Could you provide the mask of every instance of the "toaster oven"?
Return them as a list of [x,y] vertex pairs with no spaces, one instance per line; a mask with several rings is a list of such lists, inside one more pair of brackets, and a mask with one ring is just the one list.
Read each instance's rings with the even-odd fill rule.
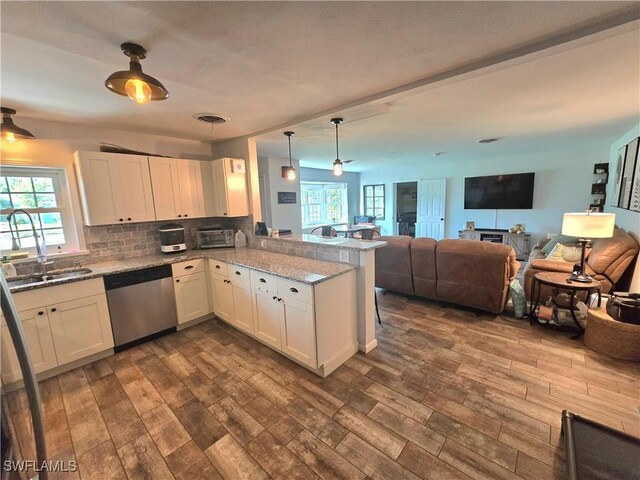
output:
[[234,234],[234,230],[230,229],[218,229],[202,228],[197,230],[197,249],[222,248],[235,247]]

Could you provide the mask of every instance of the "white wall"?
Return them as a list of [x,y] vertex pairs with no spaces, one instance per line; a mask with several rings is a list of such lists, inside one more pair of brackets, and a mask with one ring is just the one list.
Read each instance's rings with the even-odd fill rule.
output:
[[[268,216],[269,227],[290,229],[294,234],[298,234],[302,233],[302,225],[300,195],[300,175],[299,160],[292,160],[292,164],[297,172],[296,180],[292,181],[282,178],[281,166],[289,166],[289,160],[284,158],[270,157],[264,157],[260,156],[258,159],[258,173],[264,177],[265,192],[262,197],[268,202],[264,207],[265,212],[271,212]],[[296,192],[296,204],[278,204],[278,192]]]
[[[361,184],[385,184],[386,197],[385,204],[387,214],[384,221],[376,222],[382,225],[382,234],[391,235],[395,214],[392,210],[393,181],[447,178],[447,195],[445,215],[445,238],[457,238],[458,230],[464,229],[465,221],[474,221],[477,228],[509,228],[516,223],[524,223],[534,242],[552,232],[560,232],[563,213],[588,209],[591,198],[590,191],[593,178],[593,164],[605,161],[610,154],[606,145],[601,148],[576,148],[534,155],[515,155],[478,160],[472,158],[456,159],[441,157],[426,157],[418,164],[414,163],[405,165],[395,163],[385,168],[361,173]],[[464,177],[516,173],[535,172],[534,202],[532,210],[464,210]]]
[[327,182],[343,182],[347,184],[348,208],[348,214],[349,222],[353,222],[353,217],[361,214],[361,205],[360,194],[361,190],[360,181],[360,174],[355,172],[344,172],[341,177],[334,176],[332,170],[308,168],[300,168],[300,177],[302,181]]
[[[619,139],[611,145],[609,157],[609,181],[607,185],[607,200],[604,208],[605,212],[614,213],[616,216],[616,224],[630,233],[637,239],[639,239],[640,231],[640,213],[612,206],[614,196],[615,180],[615,175],[617,164],[617,154],[619,149],[634,139],[640,136],[640,124],[638,124]],[[640,292],[640,262],[636,262],[632,275],[630,289],[633,292]]]

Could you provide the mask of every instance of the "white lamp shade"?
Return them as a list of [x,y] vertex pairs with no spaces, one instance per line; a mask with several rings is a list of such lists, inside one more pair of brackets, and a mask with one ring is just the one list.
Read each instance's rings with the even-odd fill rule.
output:
[[615,214],[607,213],[585,212],[579,212],[575,213],[566,213],[563,215],[562,234],[575,237],[584,238],[608,238],[613,236],[615,221]]

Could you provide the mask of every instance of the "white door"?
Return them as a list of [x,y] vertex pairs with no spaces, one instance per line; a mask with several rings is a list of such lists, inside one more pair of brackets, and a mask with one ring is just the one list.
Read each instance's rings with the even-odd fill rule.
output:
[[108,308],[105,294],[101,294],[48,306],[48,313],[53,341],[59,364],[61,365],[107,350],[114,345]]
[[205,210],[203,194],[203,187],[201,167],[201,163],[196,160],[175,160],[177,170],[182,210],[180,213],[182,217],[195,218],[205,216]]
[[206,277],[204,271],[181,276],[174,279],[174,285],[176,300],[176,304],[178,319],[178,324],[185,323],[207,315],[209,312]]
[[280,320],[282,336],[282,351],[312,368],[317,368],[315,329],[314,312],[313,306],[299,301],[287,298],[282,298],[284,305],[280,312]]
[[234,310],[232,286],[228,279],[220,275],[210,274],[211,291],[211,295],[213,306],[213,313],[219,318],[229,323],[233,323],[234,317]]
[[121,189],[119,182],[118,165],[114,159],[117,155],[99,152],[76,152],[76,172],[79,180],[85,224],[90,225],[101,225],[118,223],[122,217],[118,209],[120,204],[117,197]]
[[150,157],[149,163],[155,210],[157,220],[164,220],[175,219],[182,215],[182,211],[179,185],[175,159]]
[[433,179],[431,180],[419,180],[418,185],[417,220],[416,225],[416,237],[426,237],[433,238],[437,240],[444,238],[444,228],[446,197],[446,179]]
[[232,290],[234,314],[233,324],[238,328],[250,334],[254,334],[254,323],[251,290],[250,285],[232,284]]
[[[24,311],[18,313],[21,324],[25,337],[29,357],[35,372],[38,373],[56,367],[58,363],[54,346],[46,306],[42,308]],[[7,326],[4,317],[0,317],[3,323],[0,328],[1,362],[1,375],[4,383],[10,383],[21,379],[22,375],[11,337]]]
[[116,195],[116,200],[121,217],[119,219],[124,217],[124,222],[137,222],[152,221],[156,219],[155,214],[148,157],[133,155],[117,155],[119,190]]
[[282,303],[277,301],[277,295],[259,289],[254,287],[252,290],[252,294],[254,313],[254,335],[261,340],[277,349],[281,349],[280,316],[280,311],[282,308]]

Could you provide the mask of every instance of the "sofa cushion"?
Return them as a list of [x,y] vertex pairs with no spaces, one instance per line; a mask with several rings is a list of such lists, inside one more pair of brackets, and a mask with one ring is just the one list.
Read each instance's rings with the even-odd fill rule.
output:
[[437,278],[436,269],[436,260],[435,256],[437,241],[431,238],[417,238],[412,240],[411,245],[411,257],[414,288],[414,294],[419,296],[436,299],[437,298],[436,287]]
[[[582,249],[579,245],[567,245],[560,243],[556,243],[552,251],[547,255],[546,259],[548,260],[569,262],[573,264],[580,262]],[[585,257],[590,250],[590,249],[585,250]]]
[[578,238],[570,236],[559,234],[561,235],[557,235],[551,239],[541,249],[544,254],[547,255],[550,253],[557,243],[566,244],[574,244],[578,243]]
[[376,249],[375,255],[376,259],[375,278],[375,287],[384,288],[392,291],[410,294],[414,293],[412,276],[411,255],[410,246],[412,238],[407,236],[382,236],[381,240],[387,242],[386,246]]

